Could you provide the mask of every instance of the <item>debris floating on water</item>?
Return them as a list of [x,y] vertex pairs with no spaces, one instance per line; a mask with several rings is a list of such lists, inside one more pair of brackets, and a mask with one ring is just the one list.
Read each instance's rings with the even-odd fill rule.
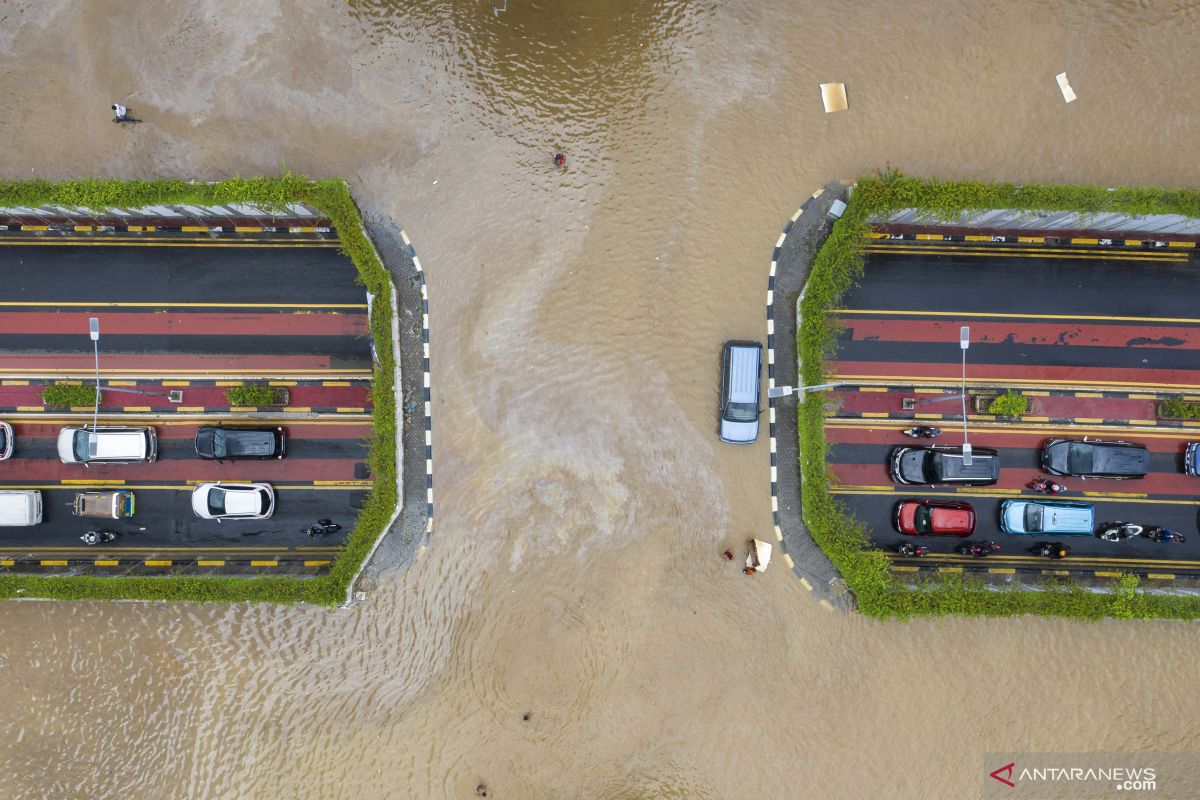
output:
[[825,112],[828,113],[845,110],[849,107],[844,83],[825,83],[820,85]]
[[1065,102],[1070,103],[1076,99],[1076,95],[1069,83],[1065,72],[1057,74],[1056,78]]

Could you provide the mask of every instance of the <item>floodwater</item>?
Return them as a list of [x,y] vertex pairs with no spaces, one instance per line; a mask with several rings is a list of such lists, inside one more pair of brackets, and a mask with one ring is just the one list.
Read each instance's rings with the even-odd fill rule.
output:
[[[9,111],[0,117],[0,173],[5,177],[224,177],[290,170],[347,177],[368,213],[389,214],[411,234],[428,272],[433,334],[437,526],[427,556],[352,609],[21,603],[0,606],[0,794],[12,798],[463,798],[484,780],[495,798],[918,798],[978,796],[988,751],[1199,751],[1196,627],[1174,623],[948,619],[886,624],[823,611],[784,568],[748,581],[718,553],[770,528],[767,446],[719,447],[714,433],[717,355],[722,338],[765,338],[765,287],[771,249],[786,218],[820,184],[891,162],[913,173],[1020,180],[1193,185],[1200,179],[1195,5],[1151,2],[835,3],[792,0],[510,0],[500,14],[485,0],[322,3],[159,3],[0,1],[0,51]],[[825,116],[817,84],[846,82],[850,111]],[[120,99],[146,124],[113,126],[107,106]],[[1065,69],[1080,100],[1064,105],[1053,76]],[[550,165],[556,149],[568,157],[565,172]]]

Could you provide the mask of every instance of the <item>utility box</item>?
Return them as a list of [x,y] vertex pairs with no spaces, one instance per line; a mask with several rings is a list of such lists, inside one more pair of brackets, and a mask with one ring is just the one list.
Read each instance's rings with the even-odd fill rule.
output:
[[846,203],[839,199],[835,199],[827,213],[828,218],[835,220],[839,219],[843,214],[847,207]]

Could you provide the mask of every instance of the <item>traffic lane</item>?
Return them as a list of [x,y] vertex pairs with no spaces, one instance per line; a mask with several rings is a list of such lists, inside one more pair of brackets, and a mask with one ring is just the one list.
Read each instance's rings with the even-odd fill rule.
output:
[[100,309],[108,302],[151,302],[157,305],[239,303],[296,305],[302,307],[365,303],[364,288],[357,284],[357,272],[349,258],[333,248],[249,248],[180,245],[172,247],[102,246],[45,246],[33,248],[0,248],[0,282],[5,288],[0,307],[14,303],[42,302],[49,308],[72,302],[90,304],[82,307]]
[[[1200,370],[1200,349],[1141,347],[1080,346],[1067,344],[978,343],[972,340],[968,357],[968,376],[988,374],[990,365],[1018,365],[1020,369],[1042,366],[1067,366],[1077,370],[1088,369],[1093,382],[1108,377],[1119,378],[1134,370],[1162,370],[1190,374],[1193,378]],[[920,342],[865,340],[854,338],[853,330],[844,330],[838,336],[837,361],[898,363],[909,369],[918,365],[948,364],[961,371],[961,362],[954,360],[959,352],[957,329],[952,336],[940,342]]]
[[[1070,499],[1073,492],[1138,495],[1151,498],[1158,497],[1166,498],[1193,497],[1200,493],[1200,479],[1180,473],[1151,472],[1145,478],[1125,480],[1103,478],[1089,479],[1059,476],[1053,478],[1067,487],[1066,499]],[[837,486],[884,486],[893,484],[886,452],[873,450],[872,455],[882,454],[883,458],[870,460],[864,463],[844,463],[832,458],[827,462]],[[1043,474],[1037,466],[1036,455],[1033,451],[1018,450],[1000,454],[1001,467],[999,480],[989,488],[1019,490],[1024,489],[1031,481]],[[980,446],[974,445],[977,453]]]
[[941,311],[1029,313],[1084,315],[1164,317],[1193,319],[1200,317],[1194,301],[1195,267],[1192,262],[1074,261],[1046,258],[967,257],[950,255],[886,254],[873,253],[867,256],[863,276],[847,293],[842,304],[846,309],[925,309]]
[[[973,420],[970,424],[971,443],[976,446],[985,446],[1002,450],[1032,449],[1040,451],[1045,444],[1056,439],[1082,440],[1085,436],[1096,441],[1125,442],[1145,447],[1151,453],[1151,469],[1171,471],[1167,465],[1176,464],[1182,469],[1182,455],[1189,441],[1194,441],[1200,432],[1186,429],[1164,430],[1152,433],[1095,427],[1087,428],[1021,427],[1019,423],[981,423]],[[830,445],[873,444],[888,446],[925,446],[956,447],[961,444],[961,419],[915,420],[920,424],[936,423],[944,433],[936,439],[914,439],[901,432],[912,426],[914,420],[895,420],[890,426],[826,424],[826,440]]]
[[[1020,386],[1042,385],[1074,388],[1082,386],[1095,387],[1101,390],[1127,390],[1133,388],[1157,388],[1190,391],[1200,386],[1200,371],[1125,368],[1119,369],[1098,369],[1094,367],[1066,365],[1012,364],[975,363],[968,361],[968,389],[998,384]],[[894,384],[910,384],[918,381],[957,384],[961,381],[961,363],[948,361],[916,362],[907,359],[896,361],[855,361],[840,355],[826,364],[830,379],[844,382],[883,381]]]
[[[1200,328],[1193,324],[1171,324],[1103,322],[1085,322],[1071,319],[1039,320],[1007,319],[1003,321],[971,321],[971,346],[987,344],[1048,345],[1153,349],[1200,350]],[[923,317],[915,310],[911,316],[866,317],[849,314],[839,315],[842,340],[934,343],[941,344],[958,340],[960,323],[941,317]]]
[[[246,335],[232,328],[223,333],[189,335],[157,334],[136,335],[103,333],[101,348],[101,374],[111,370],[113,357],[120,354],[137,354],[138,359],[162,365],[163,373],[172,370],[178,354],[219,354],[226,363],[233,362],[228,356],[283,356],[292,355],[321,356],[329,365],[371,367],[370,339],[366,336],[349,334],[324,336],[294,335]],[[94,353],[86,326],[73,334],[54,335],[0,334],[0,351],[15,354],[32,354],[81,355],[94,360]]]
[[[114,520],[75,517],[71,510],[76,489],[43,489],[43,523],[37,526],[0,528],[0,554],[10,556],[20,549],[35,549],[39,547],[72,547],[80,544],[79,538],[86,530],[110,530],[119,534],[115,545],[130,547],[256,547],[341,546],[352,529],[368,492],[361,488],[277,487],[275,512],[270,519],[220,522],[198,518],[191,509],[191,488],[145,489],[134,488],[136,512],[132,519]],[[331,536],[311,537],[305,531],[320,519],[330,519],[344,527]],[[96,546],[96,552],[102,554],[104,547]]]
[[[969,492],[948,493],[944,491],[922,492],[920,487],[904,487],[903,492],[863,494],[835,493],[857,519],[867,526],[871,542],[881,547],[891,547],[906,541],[926,545],[932,552],[949,553],[962,542],[990,539],[1000,544],[1004,553],[1022,553],[1045,542],[1058,541],[1071,545],[1072,555],[1102,558],[1200,561],[1200,507],[1194,504],[1144,506],[1117,499],[1085,498],[1066,498],[1094,505],[1097,527],[1119,520],[1166,527],[1184,534],[1185,544],[1163,544],[1141,537],[1119,542],[1107,542],[1095,536],[1019,535],[1002,533],[999,526],[999,508],[1002,501],[1009,498],[981,495],[972,496]],[[899,534],[894,525],[895,506],[905,499],[927,499],[969,502],[976,512],[976,531],[972,537],[910,536]]]
[[[365,309],[361,312],[306,310],[302,312],[280,309],[263,312],[149,311],[115,310],[104,313],[103,332],[106,337],[117,335],[145,335],[198,336],[222,334],[232,330],[243,336],[360,336],[368,334],[368,322]],[[20,335],[35,336],[78,336],[80,331],[87,330],[92,312],[57,311],[53,312],[0,310],[0,336]]]
[[0,484],[22,484],[79,480],[97,483],[112,481],[131,483],[198,482],[234,481],[249,482],[347,481],[364,479],[364,462],[361,458],[339,459],[307,459],[295,458],[227,461],[222,463],[194,458],[131,464],[96,464],[89,467],[79,464],[65,464],[56,458],[48,459],[23,458],[4,462],[0,471]]
[[[357,439],[370,438],[374,427],[368,422],[342,422],[332,419],[274,420],[270,418],[248,418],[220,415],[184,420],[164,419],[156,416],[122,415],[120,423],[112,419],[101,419],[100,424],[149,425],[154,427],[161,446],[164,440],[175,439],[193,440],[200,426],[222,425],[229,427],[269,427],[282,426],[289,438],[289,443],[294,439]],[[33,420],[7,417],[14,430],[15,447],[25,440],[47,439],[55,441],[62,427],[90,424],[90,418],[85,420],[78,417],[51,417],[47,415]]]
[[[170,355],[148,354],[109,353],[103,356],[103,379],[110,379],[123,376],[160,378],[193,377],[207,380],[235,375],[249,379],[285,377],[295,379],[334,378],[372,378],[372,362],[357,354],[351,359],[321,355],[293,354],[271,355],[249,354],[233,355],[178,353]],[[78,379],[90,379],[95,373],[94,354],[71,354],[49,353],[35,354],[0,354],[0,374],[20,378],[57,378],[67,374]]]
[[[266,459],[249,461],[227,460],[218,466],[237,464],[258,464],[264,469],[271,469],[265,465],[283,461],[342,460],[365,461],[369,450],[369,442],[364,438],[331,439],[325,438],[314,440],[293,435],[286,441],[286,454],[284,459]],[[19,472],[24,461],[53,461],[58,459],[55,439],[49,438],[14,437],[14,453],[12,459],[0,463],[0,478],[4,477],[7,466]],[[195,462],[198,470],[208,469],[216,462],[197,457],[194,439],[168,438],[159,437],[158,462],[179,461]],[[63,470],[73,476],[78,466],[59,463]],[[95,466],[87,468],[89,472],[100,468]],[[154,477],[162,477],[157,472]]]

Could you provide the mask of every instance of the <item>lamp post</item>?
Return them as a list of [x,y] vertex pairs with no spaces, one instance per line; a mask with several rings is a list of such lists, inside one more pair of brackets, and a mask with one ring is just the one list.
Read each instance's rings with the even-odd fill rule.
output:
[[809,386],[802,386],[794,387],[790,386],[772,387],[768,388],[768,398],[779,398],[788,396],[794,393],[801,394],[813,391],[827,389],[845,384],[838,382]]
[[961,326],[960,331],[960,347],[962,359],[962,383],[961,400],[964,440],[962,450],[964,467],[972,464],[972,449],[968,441],[966,396],[966,378],[965,365],[966,353],[970,344],[970,332],[968,326]]
[[98,409],[101,395],[99,381],[98,342],[100,334],[98,318],[92,317],[89,320],[89,334],[94,345],[95,367],[95,383],[93,429],[93,439],[98,425]]

